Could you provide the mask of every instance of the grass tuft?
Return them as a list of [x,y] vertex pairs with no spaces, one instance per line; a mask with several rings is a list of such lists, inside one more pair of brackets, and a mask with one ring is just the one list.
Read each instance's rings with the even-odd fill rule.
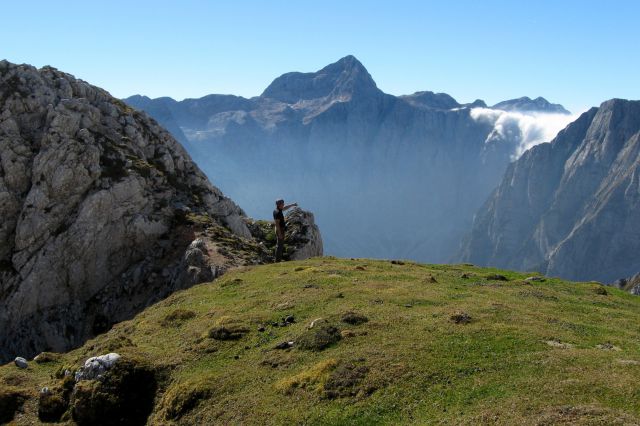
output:
[[325,384],[329,378],[331,372],[338,366],[338,360],[331,358],[319,362],[310,368],[290,377],[287,377],[279,381],[275,384],[276,389],[287,394],[291,393],[296,389],[305,389],[310,391],[321,392]]

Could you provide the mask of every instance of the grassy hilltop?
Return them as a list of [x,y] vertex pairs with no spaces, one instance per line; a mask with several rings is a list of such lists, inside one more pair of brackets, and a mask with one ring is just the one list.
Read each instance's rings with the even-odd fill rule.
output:
[[[43,354],[24,371],[11,364],[0,367],[0,416],[21,405],[13,420],[16,424],[38,424],[39,390],[46,385],[50,395],[40,403],[41,414],[87,424],[112,420],[108,408],[136,404],[123,410],[151,424],[363,424],[640,424],[640,298],[594,283],[572,283],[556,279],[524,280],[531,275],[463,265],[436,265],[355,259],[315,258],[310,260],[253,267],[228,273],[218,280],[177,293],[67,354]],[[123,358],[106,380],[74,383],[64,371],[74,372],[88,357],[117,351]],[[117,392],[135,396],[123,402]]]

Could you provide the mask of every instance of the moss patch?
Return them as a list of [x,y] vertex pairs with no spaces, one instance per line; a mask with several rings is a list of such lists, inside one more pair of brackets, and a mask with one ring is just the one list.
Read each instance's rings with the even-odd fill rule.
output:
[[228,325],[222,325],[213,327],[209,332],[208,336],[216,340],[237,340],[243,337],[246,333],[250,332],[248,328],[244,326],[235,324],[230,324]]
[[359,325],[364,323],[368,321],[368,319],[365,315],[355,312],[351,311],[347,311],[349,312],[344,313],[341,318],[341,321],[352,325]]
[[172,384],[165,393],[159,407],[160,417],[166,420],[178,420],[199,404],[214,395],[217,385],[215,377],[204,377],[192,381],[188,381]]
[[161,325],[165,327],[178,327],[188,320],[193,319],[196,315],[194,311],[183,309],[176,309],[162,319]]
[[56,362],[60,360],[61,356],[62,355],[58,353],[46,352],[42,352],[35,357],[33,361],[39,364],[50,363]]
[[13,419],[16,412],[21,408],[28,396],[28,395],[24,390],[8,386],[6,387],[0,387],[0,423],[8,423]]
[[323,396],[327,398],[333,398],[348,397],[367,394],[371,393],[375,389],[371,387],[366,388],[362,386],[365,377],[369,370],[368,366],[362,365],[358,365],[350,363],[341,363],[331,374],[324,385],[323,392]]
[[317,351],[321,351],[338,342],[341,338],[340,330],[336,327],[330,324],[324,324],[324,323],[302,333],[295,342],[296,346],[297,347],[304,350]]
[[325,382],[329,379],[331,371],[335,369],[338,364],[337,359],[326,359],[295,375],[282,379],[275,384],[276,388],[280,391],[288,394],[292,392],[296,389],[305,389],[311,391],[321,392],[324,386]]
[[40,393],[38,404],[38,418],[44,422],[58,422],[68,414],[70,399],[75,383],[71,376],[65,376],[56,385],[50,388],[48,387]]
[[240,320],[237,318],[229,316],[222,316],[216,321],[216,325],[208,331],[208,337],[217,340],[236,340],[240,339],[249,332],[249,328]]
[[154,369],[144,361],[126,358],[120,360],[104,377],[101,381],[95,380],[81,381],[76,384],[71,399],[71,409],[73,420],[80,425],[93,425],[100,424],[104,425],[119,424],[144,425],[153,408],[153,403],[155,396],[157,385]]

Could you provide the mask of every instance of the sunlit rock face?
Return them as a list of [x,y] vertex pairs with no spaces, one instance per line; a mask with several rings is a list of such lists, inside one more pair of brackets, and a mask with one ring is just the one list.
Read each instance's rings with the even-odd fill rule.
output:
[[[50,67],[37,68],[1,61],[0,67],[0,288],[0,362],[19,355],[31,356],[42,350],[62,351],[77,345],[178,289],[212,279],[229,267],[269,261],[271,257],[249,233],[244,212],[209,181],[178,142],[146,113],[135,111],[103,90]],[[220,241],[230,242],[231,247],[221,247]]]

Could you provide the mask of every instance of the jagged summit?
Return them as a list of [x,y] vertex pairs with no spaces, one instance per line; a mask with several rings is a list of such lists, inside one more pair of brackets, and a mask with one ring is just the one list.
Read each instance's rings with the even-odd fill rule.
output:
[[132,95],[127,99],[130,99],[136,101],[148,101],[152,100],[151,98],[145,95],[137,94],[133,95]]
[[365,67],[354,57],[354,56],[349,55],[327,66],[316,72],[307,73],[295,72],[286,73],[273,81],[260,96],[292,104],[302,100],[308,100],[329,97],[342,97],[346,99],[356,94],[367,95],[381,93]]
[[640,101],[636,100],[632,100],[617,98],[612,98],[601,103],[598,109],[602,112],[616,109],[620,109],[629,110],[633,110],[637,108]]
[[445,93],[435,93],[431,91],[420,91],[410,95],[405,95],[400,97],[415,106],[419,106],[440,109],[450,109],[460,107],[460,104],[451,96]]
[[477,99],[471,103],[470,103],[463,105],[469,108],[487,108],[487,104],[482,100],[481,99]]
[[492,106],[493,109],[498,109],[508,111],[522,111],[541,112],[556,113],[569,114],[571,113],[559,104],[553,104],[542,97],[538,97],[533,100],[525,95],[524,97],[502,101]]

